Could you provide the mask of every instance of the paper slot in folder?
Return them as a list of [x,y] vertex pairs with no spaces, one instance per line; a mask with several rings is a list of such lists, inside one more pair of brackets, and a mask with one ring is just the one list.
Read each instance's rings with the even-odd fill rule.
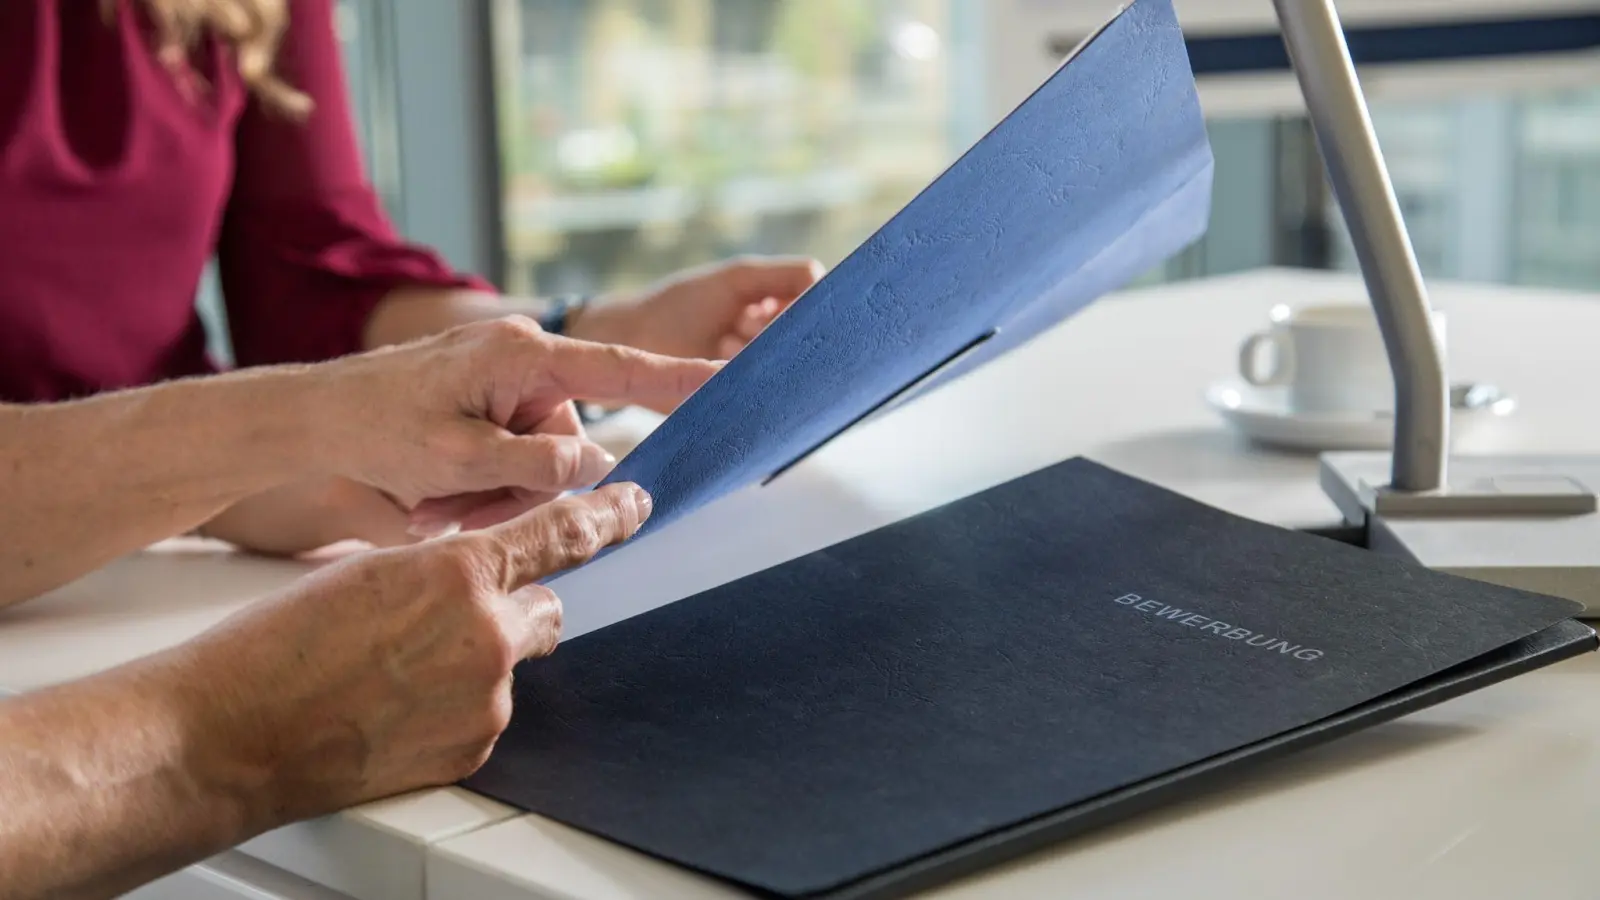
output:
[[972,357],[987,342],[998,334],[997,330],[982,335],[877,405],[871,408],[786,464],[762,481],[762,485],[769,484],[801,462],[823,449],[836,438],[859,425],[885,414],[917,396],[945,375]]

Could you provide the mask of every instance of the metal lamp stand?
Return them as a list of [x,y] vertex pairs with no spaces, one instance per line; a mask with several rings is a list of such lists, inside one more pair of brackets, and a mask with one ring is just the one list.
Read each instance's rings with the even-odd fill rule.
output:
[[1427,566],[1503,584],[1569,597],[1585,603],[1590,614],[1600,616],[1600,517],[1593,485],[1600,485],[1600,457],[1451,457],[1449,447],[1449,379],[1426,291],[1373,128],[1333,0],[1273,0],[1289,54],[1382,334],[1396,387],[1395,432],[1391,453],[1329,453],[1320,457],[1321,485],[1351,525],[1364,526],[1369,549],[1406,555]]

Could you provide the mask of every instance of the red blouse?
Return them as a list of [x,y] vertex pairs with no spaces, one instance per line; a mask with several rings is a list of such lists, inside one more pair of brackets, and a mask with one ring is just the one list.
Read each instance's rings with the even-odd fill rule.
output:
[[263,108],[245,89],[224,47],[206,46],[194,55],[198,94],[155,58],[141,0],[118,0],[116,17],[106,20],[99,0],[0,0],[0,401],[53,400],[214,370],[194,302],[204,263],[215,254],[239,365],[325,359],[359,349],[364,322],[383,295],[398,284],[484,287],[452,270],[432,251],[405,243],[396,235],[364,173],[353,130],[330,0],[290,0],[291,21],[276,71],[316,103],[310,118],[294,121]]

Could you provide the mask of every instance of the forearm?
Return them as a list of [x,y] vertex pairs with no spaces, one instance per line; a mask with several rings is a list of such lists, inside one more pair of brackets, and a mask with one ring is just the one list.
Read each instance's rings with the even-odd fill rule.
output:
[[180,381],[68,403],[31,406],[0,405],[0,574],[0,607],[37,595],[149,543],[187,531],[244,497],[314,472],[321,448],[311,445],[316,426],[315,380],[302,369],[277,368]]
[[376,307],[368,320],[364,335],[366,350],[403,343],[438,333],[460,325],[519,313],[536,317],[542,310],[542,304],[468,290],[426,287],[402,287],[394,290]]
[[0,898],[108,898],[240,843],[269,826],[250,791],[248,774],[227,765],[226,735],[207,733],[199,724],[207,718],[186,706],[184,676],[167,653],[86,680],[0,701]]
[[[550,310],[550,304],[542,301],[498,296],[470,290],[423,287],[407,287],[394,290],[378,305],[368,320],[364,335],[367,350],[406,342],[438,333],[460,325],[518,314],[540,319]],[[605,342],[626,342],[616,328],[608,327],[607,315],[593,316],[593,309],[572,310],[565,316],[562,331],[569,336]]]

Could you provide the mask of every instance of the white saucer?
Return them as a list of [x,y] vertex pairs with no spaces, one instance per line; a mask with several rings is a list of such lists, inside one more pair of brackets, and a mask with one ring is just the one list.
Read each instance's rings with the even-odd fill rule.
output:
[[[1381,450],[1391,446],[1394,424],[1389,412],[1297,413],[1289,408],[1284,387],[1255,387],[1236,377],[1214,382],[1206,392],[1206,402],[1239,432],[1258,443],[1306,451]],[[1451,438],[1456,438],[1478,426],[1510,415],[1515,409],[1515,399],[1487,385],[1455,385],[1452,390]]]

